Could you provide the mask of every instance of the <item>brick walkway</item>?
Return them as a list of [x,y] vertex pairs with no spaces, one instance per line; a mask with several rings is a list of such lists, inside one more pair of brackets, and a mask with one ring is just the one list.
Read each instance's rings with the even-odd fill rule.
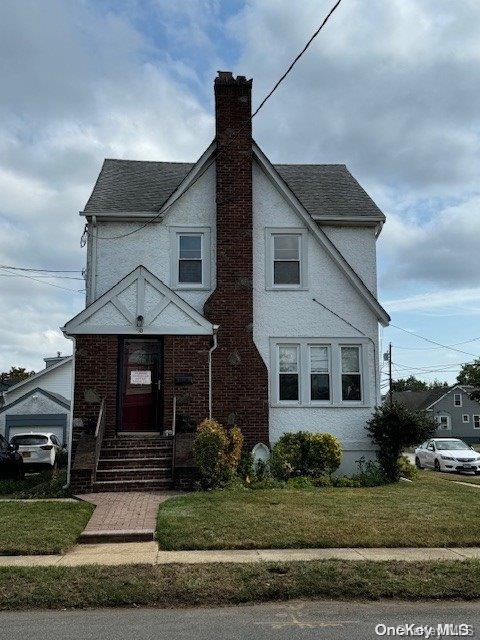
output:
[[171,491],[163,492],[114,492],[94,493],[77,496],[81,499],[96,505],[95,511],[80,538],[80,542],[87,542],[92,543],[101,542],[153,540],[156,526],[156,517],[159,505],[166,500],[181,494]]

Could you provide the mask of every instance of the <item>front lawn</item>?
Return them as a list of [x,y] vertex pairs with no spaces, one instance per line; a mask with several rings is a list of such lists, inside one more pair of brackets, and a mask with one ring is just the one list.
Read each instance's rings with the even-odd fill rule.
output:
[[457,482],[465,482],[471,484],[480,485],[480,476],[478,476],[462,473],[434,472],[437,478],[438,477],[452,481]]
[[0,497],[20,499],[27,498],[58,498],[71,496],[71,491],[69,488],[63,489],[66,482],[66,471],[62,471],[54,473],[48,470],[40,473],[35,473],[27,474],[23,480],[18,480],[6,479],[0,480]]
[[0,502],[0,554],[9,555],[30,554],[50,554],[61,553],[73,546],[89,520],[94,509],[94,505],[84,502],[27,502],[13,501],[11,502]]
[[480,546],[480,499],[475,490],[443,480],[423,471],[414,482],[394,484],[371,488],[322,488],[306,490],[291,490],[285,489],[255,490],[243,489],[193,493],[164,503],[158,512],[157,537],[161,548],[169,550],[188,549],[230,549],[332,547],[421,547]]
[[377,600],[382,598],[411,599],[459,599],[472,600],[480,597],[480,561],[404,562],[330,561],[277,563],[181,565],[154,566],[148,565],[57,567],[0,568],[0,609],[67,608],[144,606],[157,607],[172,607],[228,605],[300,598],[359,599]]

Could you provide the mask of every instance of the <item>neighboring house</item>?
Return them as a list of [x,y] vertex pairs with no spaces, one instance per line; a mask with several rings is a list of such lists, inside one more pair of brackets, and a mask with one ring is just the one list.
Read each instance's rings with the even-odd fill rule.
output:
[[426,391],[414,392],[410,391],[393,393],[394,402],[399,402],[412,409],[426,411],[432,414],[438,425],[435,437],[459,437],[469,444],[480,442],[480,404],[469,396],[474,387],[455,385],[451,387]]
[[56,434],[60,441],[67,445],[67,435],[71,406],[72,374],[73,356],[65,357],[58,356],[53,358],[45,358],[46,368],[22,381],[11,386],[4,392],[4,404],[0,410],[0,432],[9,440],[14,434],[29,431],[48,431]]
[[143,435],[135,440],[136,451],[172,446],[171,432],[177,434],[176,463],[186,455],[179,433],[192,431],[209,414],[228,426],[239,425],[250,448],[260,441],[271,445],[285,432],[304,430],[332,433],[341,440],[345,453],[343,470],[352,470],[357,459],[372,452],[364,427],[379,399],[378,324],[387,325],[390,317],[377,301],[376,240],[386,218],[344,165],[273,165],[251,137],[251,81],[222,71],[215,80],[216,138],[196,163],[106,160],[83,212],[88,230],[86,308],[62,327],[65,335],[75,340],[74,447],[72,482],[76,490],[136,488],[150,489],[170,484],[171,471],[160,475],[146,459],[143,468],[133,468],[127,454],[114,466],[112,448],[122,457],[121,447],[133,433]]

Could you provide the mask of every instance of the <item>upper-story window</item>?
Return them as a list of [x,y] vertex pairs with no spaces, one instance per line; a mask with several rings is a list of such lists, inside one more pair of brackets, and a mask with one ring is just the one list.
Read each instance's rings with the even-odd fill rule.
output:
[[267,229],[266,242],[266,289],[307,289],[307,240],[306,231],[299,229]]
[[175,288],[190,289],[206,289],[210,287],[210,230],[206,228],[190,228],[171,228],[171,286]]
[[462,405],[462,395],[459,393],[455,393],[454,396],[454,406],[461,407]]

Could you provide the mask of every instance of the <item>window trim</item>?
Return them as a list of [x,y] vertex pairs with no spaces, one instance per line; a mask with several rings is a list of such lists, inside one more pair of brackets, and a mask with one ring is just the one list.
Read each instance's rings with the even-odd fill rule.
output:
[[[342,402],[349,404],[353,402],[362,402],[364,390],[363,387],[362,359],[362,350],[360,346],[356,344],[341,344],[340,347],[340,382],[342,398]],[[361,400],[343,400],[343,375],[360,375],[360,388]],[[359,359],[359,372],[344,372],[343,369],[341,355],[342,357],[342,348],[347,348],[350,347],[354,347],[358,349]]]
[[470,423],[470,415],[468,414],[462,414],[462,423]]
[[[172,289],[183,290],[209,290],[211,287],[211,229],[208,227],[170,227],[170,254],[171,258],[170,263],[170,285]],[[202,283],[183,283],[179,282],[179,259],[180,235],[201,235],[201,241],[202,280]]]
[[[280,405],[290,404],[297,405],[301,404],[302,394],[302,355],[300,346],[296,344],[281,342],[277,344],[276,353],[276,362],[275,364],[277,373],[276,378],[276,396]],[[297,372],[290,372],[298,376],[298,400],[280,400],[280,376],[289,374],[286,372],[280,372],[280,347],[291,347],[296,345],[297,349]]]
[[[270,407],[331,408],[339,407],[346,408],[371,407],[372,403],[369,372],[367,367],[370,342],[368,338],[334,338],[318,337],[312,338],[296,337],[283,338],[274,336],[270,341]],[[279,381],[278,346],[299,345],[299,401],[279,401]],[[310,346],[329,346],[330,386],[330,400],[311,400],[310,377]],[[341,346],[359,346],[361,386],[362,401],[357,401],[342,400],[341,365]]]
[[[451,431],[452,427],[451,417],[449,414],[445,413],[440,413],[435,415],[435,419],[437,423],[437,430],[442,431]],[[447,427],[442,429],[441,424],[441,418],[447,418]]]
[[[331,404],[333,395],[332,360],[332,351],[331,344],[327,343],[323,344],[311,342],[307,344],[307,353],[308,357],[307,366],[308,371],[307,375],[308,379],[308,396],[310,404],[316,406],[327,406]],[[312,347],[327,347],[328,376],[329,380],[329,400],[316,400],[311,398],[312,388],[311,378],[312,374],[311,365],[311,351]]]
[[[457,407],[462,407],[463,402],[462,401],[462,394],[460,393],[454,393],[454,406]],[[456,399],[459,398],[459,402],[457,405]]]
[[[277,228],[267,227],[265,230],[265,286],[266,290],[276,290],[291,291],[308,290],[308,231],[303,228],[291,228],[285,227]],[[299,236],[299,258],[300,280],[299,284],[274,284],[274,237],[278,235],[292,235]]]
[[[473,414],[472,419],[473,417],[473,428],[476,429],[480,429],[480,414]],[[478,426],[475,426],[475,418],[478,418],[478,422],[477,420]]]

